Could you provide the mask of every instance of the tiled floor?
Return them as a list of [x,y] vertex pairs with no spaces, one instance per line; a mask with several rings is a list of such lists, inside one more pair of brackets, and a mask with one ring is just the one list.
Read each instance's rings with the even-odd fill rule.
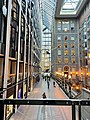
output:
[[[13,115],[10,119],[11,120],[72,120],[71,115],[71,107],[61,106],[42,106],[44,105],[38,106],[40,105],[35,106],[23,105],[24,106],[20,106],[16,113],[14,114]],[[47,97],[46,99],[66,99],[67,97],[62,91],[56,83],[56,87],[53,87],[53,81],[51,78],[50,83],[50,88],[48,89],[47,85],[47,81],[46,81],[42,79],[41,79],[39,83],[38,83],[34,89],[30,94],[28,97],[28,98],[33,99],[31,98],[35,99],[33,98],[38,99],[43,99],[42,96],[43,92],[45,92]]]

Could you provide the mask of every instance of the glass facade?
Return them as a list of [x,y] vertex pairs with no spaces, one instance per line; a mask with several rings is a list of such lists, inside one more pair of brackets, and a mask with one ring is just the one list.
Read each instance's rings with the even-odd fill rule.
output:
[[[42,71],[46,71],[48,68],[50,72],[51,70],[51,31],[47,29],[46,28],[43,32],[42,39],[42,48],[41,46],[42,54],[42,64],[41,62],[42,66]],[[43,28],[45,27],[44,25]]]
[[41,6],[41,12],[43,21],[43,25],[46,26],[50,31],[52,28],[53,24],[52,24],[54,20],[54,16],[56,7],[56,4],[57,0],[41,0],[40,4]]

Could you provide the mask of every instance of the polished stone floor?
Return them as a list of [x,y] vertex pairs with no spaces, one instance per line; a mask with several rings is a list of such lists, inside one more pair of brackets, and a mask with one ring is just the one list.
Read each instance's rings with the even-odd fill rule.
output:
[[[71,107],[65,106],[55,106],[39,105],[36,106],[32,105],[23,105],[21,106],[20,106],[16,113],[12,115],[13,116],[9,119],[12,120],[72,120],[72,114]],[[42,79],[41,79],[36,85],[32,92],[30,92],[30,94],[28,96],[29,99],[43,99],[42,96],[42,95],[45,91],[47,98],[45,99],[68,99],[68,98],[59,87],[56,83],[56,87],[53,87],[53,81],[51,78],[50,83],[50,87],[48,90],[47,82],[48,81],[46,81]]]

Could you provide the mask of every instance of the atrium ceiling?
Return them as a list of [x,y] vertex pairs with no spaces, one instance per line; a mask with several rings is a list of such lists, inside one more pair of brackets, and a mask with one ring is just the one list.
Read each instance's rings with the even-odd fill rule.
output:
[[81,10],[83,7],[85,3],[86,2],[89,0],[40,0],[41,10],[42,18],[44,27],[45,26],[47,27],[43,29],[47,29],[51,30],[52,28],[54,17],[58,18],[63,17],[77,17],[81,11]]
[[[55,15],[56,18],[60,18],[65,17],[65,18],[70,17],[68,18],[73,17],[77,17],[81,12],[87,1],[88,3],[88,0],[87,0],[58,0],[57,3],[56,7],[57,5],[57,7]],[[60,3],[61,3],[61,7],[59,8]],[[59,4],[59,5],[58,6],[58,4]]]
[[62,8],[62,10],[74,10],[78,7],[77,6],[81,0],[64,0]]

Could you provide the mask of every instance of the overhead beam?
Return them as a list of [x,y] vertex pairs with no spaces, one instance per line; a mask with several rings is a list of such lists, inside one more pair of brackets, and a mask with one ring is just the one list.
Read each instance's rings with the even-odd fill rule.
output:
[[60,11],[62,6],[64,2],[64,0],[57,0],[56,7],[55,17],[60,17]]

